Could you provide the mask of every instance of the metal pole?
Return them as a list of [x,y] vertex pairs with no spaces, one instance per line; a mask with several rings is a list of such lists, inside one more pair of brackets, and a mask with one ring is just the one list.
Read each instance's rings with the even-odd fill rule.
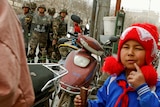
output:
[[148,18],[147,18],[149,22],[149,18],[150,14],[149,16],[150,12],[151,0],[149,0],[149,9],[148,14]]
[[70,32],[71,32],[71,27],[70,22],[71,24],[71,19],[70,19],[72,11],[69,11],[72,10],[73,9],[72,0],[69,0],[69,5],[71,6],[70,10],[68,10],[69,12],[68,13],[68,20],[67,29],[68,27],[67,31]]
[[117,13],[120,9],[121,4],[121,0],[117,0],[116,2],[115,13],[114,15],[116,16]]
[[93,36],[94,32],[93,34],[94,31],[95,19],[96,10],[97,6],[97,0],[93,0],[92,12],[90,25],[89,29],[90,27],[89,31],[90,29],[90,34],[88,34],[92,37],[95,37]]
[[97,0],[98,3],[97,4],[98,8],[97,6],[96,17],[95,15],[96,18],[95,23],[94,27],[95,25],[94,34],[95,40],[96,38],[99,42],[100,40],[100,35],[103,35],[104,33],[104,26],[103,17],[105,16],[109,16],[110,8],[110,1],[112,0]]

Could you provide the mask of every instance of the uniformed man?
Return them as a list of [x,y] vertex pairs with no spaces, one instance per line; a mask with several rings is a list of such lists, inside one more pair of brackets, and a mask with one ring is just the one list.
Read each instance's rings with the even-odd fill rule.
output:
[[67,24],[64,19],[65,19],[66,15],[68,14],[66,9],[62,9],[59,14],[59,16],[58,16],[53,20],[52,25],[53,30],[53,34],[50,38],[50,39],[52,42],[53,51],[52,54],[52,60],[56,61],[60,60],[61,57],[58,50],[58,46],[57,42],[59,38],[65,37],[67,33]]
[[32,22],[31,26],[32,32],[30,43],[30,48],[28,57],[29,61],[30,59],[33,63],[34,59],[35,55],[36,57],[36,49],[39,43],[39,45],[38,62],[41,63],[45,63],[46,61],[46,53],[47,39],[49,31],[49,28],[48,28],[50,24],[49,18],[48,17],[45,13],[46,9],[45,5],[41,5],[37,8],[38,12],[38,13],[33,16]]
[[19,18],[22,26],[22,30],[24,37],[25,44],[26,56],[27,54],[28,50],[29,38],[31,25],[32,17],[33,16],[29,13],[30,9],[30,4],[26,2],[22,5],[23,13],[24,14],[19,15]]
[[52,40],[50,38],[53,34],[52,24],[55,17],[54,16],[56,11],[55,8],[48,8],[48,16],[51,23],[51,26],[49,28],[49,32],[47,44],[47,55],[49,62],[57,62],[55,61],[51,58],[52,54],[52,53],[54,50],[53,51],[54,48],[52,44]]
[[30,11],[32,15],[35,15],[36,13],[37,4],[35,2],[31,2],[30,5],[31,8]]
[[66,9],[62,9],[59,14],[59,16],[57,16],[53,22],[53,26],[52,24],[53,30],[53,34],[55,35],[52,35],[58,38],[65,37],[67,33],[67,24],[64,19],[65,19],[66,15],[68,14]]
[[56,10],[55,8],[48,8],[48,15],[49,15],[54,18],[54,17]]
[[[37,7],[37,4],[34,2],[30,2],[30,13],[32,16],[32,17],[37,13],[37,9],[36,11]],[[30,33],[31,35],[32,30],[31,28]],[[29,36],[29,42],[30,40],[31,36],[30,38]]]
[[54,17],[56,10],[55,8],[49,8],[48,10],[48,14],[49,20],[51,24],[49,31],[50,29],[50,33],[53,33],[52,27],[52,23],[55,17]]

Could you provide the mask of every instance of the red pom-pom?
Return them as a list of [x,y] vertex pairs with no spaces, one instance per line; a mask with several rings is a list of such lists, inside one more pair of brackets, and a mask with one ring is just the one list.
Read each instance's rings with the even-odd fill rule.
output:
[[103,72],[106,72],[110,74],[110,75],[114,74],[119,75],[124,69],[123,65],[119,62],[118,63],[117,59],[111,56],[112,57],[106,57],[104,63],[103,62],[103,67],[102,68]]
[[149,86],[155,86],[157,82],[158,76],[157,72],[156,71],[152,65],[147,65],[149,66],[145,66],[141,67],[141,70],[145,78],[146,82]]

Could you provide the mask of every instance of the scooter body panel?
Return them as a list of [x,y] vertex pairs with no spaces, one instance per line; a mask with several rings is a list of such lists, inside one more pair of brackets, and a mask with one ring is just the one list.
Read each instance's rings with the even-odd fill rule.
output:
[[102,47],[97,40],[91,37],[87,36],[79,35],[77,41],[76,40],[77,44],[79,44],[88,51],[99,56],[101,56],[102,55],[104,50],[103,49]]
[[[62,86],[62,87],[71,91],[80,91],[78,90],[72,89],[68,87],[68,85],[74,87],[80,88],[82,86],[88,87],[93,79],[94,75],[95,77],[95,71],[96,73],[98,63],[97,62],[95,58],[90,55],[92,53],[88,53],[84,51],[81,50],[83,49],[81,49],[74,51],[70,52],[70,54],[68,55],[65,63],[64,66],[68,71],[68,74],[61,78],[61,82],[65,83],[60,85]],[[79,55],[87,58],[90,59],[90,63],[85,67],[81,67],[74,64],[74,57],[77,55]]]

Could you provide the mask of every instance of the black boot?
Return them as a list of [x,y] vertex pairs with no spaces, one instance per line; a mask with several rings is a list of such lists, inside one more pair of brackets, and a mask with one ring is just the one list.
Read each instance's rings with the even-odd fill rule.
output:
[[42,63],[41,59],[40,61],[39,59],[37,63]]
[[31,63],[35,63],[33,59],[32,58]]

